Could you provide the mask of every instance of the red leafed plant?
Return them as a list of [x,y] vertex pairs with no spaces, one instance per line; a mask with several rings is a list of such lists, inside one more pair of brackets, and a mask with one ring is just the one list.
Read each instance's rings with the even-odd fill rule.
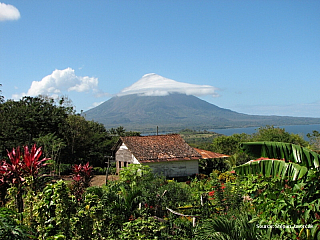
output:
[[4,206],[6,202],[6,198],[7,190],[9,186],[8,181],[7,183],[8,175],[8,167],[6,161],[2,160],[0,162],[0,206]]
[[3,169],[5,170],[5,174],[11,178],[13,184],[17,183],[24,182],[24,177],[33,177],[34,180],[38,177],[39,171],[41,168],[48,165],[44,162],[50,159],[44,158],[40,160],[41,154],[42,156],[42,151],[41,147],[37,148],[35,143],[29,152],[29,147],[27,146],[24,147],[24,154],[22,155],[19,147],[16,149],[12,148],[14,149],[10,152],[8,151],[9,162],[4,160]]
[[29,152],[28,146],[24,146],[24,152],[23,156],[20,147],[14,148],[10,153],[7,149],[9,160],[2,160],[0,167],[0,186],[2,187],[1,192],[5,193],[5,195],[1,194],[1,200],[3,203],[6,194],[6,189],[11,185],[17,188],[16,202],[19,213],[23,211],[23,207],[22,196],[23,187],[26,178],[31,177],[31,187],[35,190],[35,183],[39,173],[40,168],[47,165],[45,162],[47,158],[40,159],[42,152],[41,148],[37,148],[35,143]]
[[28,176],[32,176],[32,177],[37,179],[40,168],[41,168],[47,165],[45,162],[45,161],[49,160],[48,158],[44,158],[40,160],[41,154],[42,156],[42,150],[40,146],[40,148],[36,148],[36,144],[34,144],[31,149],[31,153],[29,150],[28,146],[25,146],[24,148],[23,165],[23,169]]
[[14,185],[18,185],[24,182],[25,181],[24,177],[23,164],[21,158],[21,154],[20,147],[16,148],[18,149],[13,149],[10,153],[7,149],[9,160],[9,162],[4,160],[4,165],[3,165],[5,169],[5,175],[8,181]]
[[73,178],[72,176],[73,182],[73,191],[78,201],[81,201],[82,200],[82,196],[86,188],[90,186],[90,182],[93,177],[93,170],[92,172],[93,167],[91,166],[89,166],[89,162],[88,161],[85,165],[79,164],[80,165],[75,164],[72,169],[73,173]]

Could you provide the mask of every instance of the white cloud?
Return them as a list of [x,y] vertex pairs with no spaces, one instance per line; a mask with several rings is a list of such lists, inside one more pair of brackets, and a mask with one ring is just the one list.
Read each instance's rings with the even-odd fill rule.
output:
[[158,75],[153,73],[144,75],[140,80],[128,87],[123,89],[120,93],[116,94],[119,96],[129,95],[132,94],[136,94],[144,96],[163,96],[167,95],[171,93],[178,93],[190,95],[201,96],[207,95],[218,96],[216,92],[219,89],[209,85],[199,85],[180,82],[175,81]]
[[51,95],[55,94],[56,95],[64,91],[88,92],[91,90],[95,92],[98,88],[98,80],[97,78],[85,76],[85,77],[80,76],[76,76],[74,70],[70,68],[67,68],[63,70],[55,70],[49,75],[45,77],[40,81],[33,81],[29,90],[26,95],[30,96],[45,95]]
[[101,102],[94,102],[90,108],[91,108],[101,105],[99,104],[105,103],[103,101]]
[[11,99],[18,100],[25,96],[31,96],[46,95],[51,97],[55,99],[62,95],[64,95],[68,92],[91,92],[93,97],[99,98],[104,97],[108,97],[112,96],[110,93],[104,92],[98,88],[98,79],[94,77],[82,76],[77,76],[72,68],[68,68],[61,70],[54,70],[50,75],[46,76],[39,81],[33,81],[27,93],[23,92],[18,94],[12,94]]
[[111,97],[114,95],[107,92],[104,92],[100,90],[98,90],[97,92],[96,90],[95,97],[99,98],[104,97]]
[[20,14],[19,10],[15,7],[11,5],[3,3],[0,2],[0,21],[14,20],[18,20],[20,18]]

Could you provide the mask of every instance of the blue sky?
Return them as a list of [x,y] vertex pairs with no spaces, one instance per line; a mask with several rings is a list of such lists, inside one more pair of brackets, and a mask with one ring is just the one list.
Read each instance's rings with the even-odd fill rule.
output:
[[165,78],[176,81],[177,87],[184,86],[196,87],[211,86],[215,93],[209,91],[207,95],[198,93],[199,97],[220,107],[247,114],[320,117],[320,1],[299,1],[295,0],[271,1],[247,0],[239,1],[154,0],[76,1],[9,1],[0,3],[0,79],[2,93],[6,99],[17,99],[24,95],[46,94],[55,96],[66,95],[72,100],[78,112],[105,101],[133,85],[146,74],[155,73]]

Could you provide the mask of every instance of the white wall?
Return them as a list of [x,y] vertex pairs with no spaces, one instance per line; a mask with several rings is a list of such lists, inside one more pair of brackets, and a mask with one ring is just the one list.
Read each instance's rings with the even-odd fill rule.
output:
[[130,163],[139,164],[138,160],[134,157],[128,149],[126,145],[123,142],[122,144],[116,153],[115,158],[116,156],[116,161],[126,162]]

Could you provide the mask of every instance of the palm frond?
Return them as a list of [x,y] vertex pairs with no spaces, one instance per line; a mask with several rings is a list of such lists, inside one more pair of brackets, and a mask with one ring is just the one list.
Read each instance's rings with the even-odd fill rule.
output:
[[240,240],[244,239],[251,240],[262,239],[262,233],[260,229],[256,228],[256,224],[249,222],[252,218],[250,214],[245,212],[241,213],[236,213],[233,215],[229,214],[225,215],[216,216],[216,218],[208,219],[201,223],[195,234],[196,238],[194,239],[219,240]]

